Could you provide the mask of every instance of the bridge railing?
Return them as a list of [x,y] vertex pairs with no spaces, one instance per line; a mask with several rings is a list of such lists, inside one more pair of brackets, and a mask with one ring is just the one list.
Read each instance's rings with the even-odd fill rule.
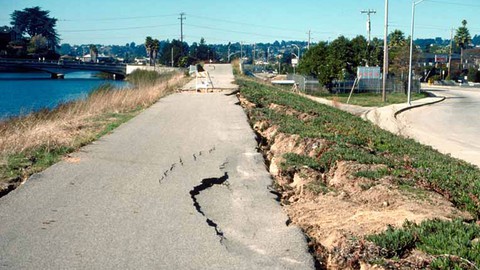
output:
[[72,64],[85,65],[106,66],[126,66],[126,64],[124,63],[106,63],[84,62],[80,61],[60,60],[49,60],[27,59],[1,58],[0,57],[0,62],[7,63],[19,63],[17,64],[26,63],[30,63],[43,64],[41,63],[50,64]]

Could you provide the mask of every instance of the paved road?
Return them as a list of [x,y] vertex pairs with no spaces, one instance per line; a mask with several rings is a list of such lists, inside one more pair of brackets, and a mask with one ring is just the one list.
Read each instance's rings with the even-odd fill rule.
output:
[[[178,93],[165,98],[109,135],[86,147],[71,157],[34,176],[23,186],[0,199],[0,269],[313,269],[313,261],[307,250],[305,238],[298,228],[286,225],[287,217],[267,187],[272,181],[265,167],[262,156],[255,150],[256,144],[255,137],[235,96],[222,93]],[[225,72],[232,72],[228,66],[217,66],[216,70],[226,77]]]
[[449,153],[453,156],[467,161],[480,167],[480,116],[479,112],[480,104],[480,89],[461,90],[461,89],[437,89],[426,89],[440,96],[447,96],[446,100],[440,103],[424,107],[412,109],[399,115],[399,120],[407,124],[406,131],[407,134],[425,144],[430,145],[444,153]]
[[[236,87],[233,83],[234,79],[231,66],[230,65],[212,64],[206,64],[203,66],[206,72],[207,71],[210,76],[211,81],[208,87],[208,91],[216,90],[229,89]],[[201,85],[202,81],[209,81],[205,78],[203,79],[193,80],[188,83],[182,87],[182,90],[187,91],[191,91],[196,90],[196,84]],[[199,89],[205,92],[204,88]]]

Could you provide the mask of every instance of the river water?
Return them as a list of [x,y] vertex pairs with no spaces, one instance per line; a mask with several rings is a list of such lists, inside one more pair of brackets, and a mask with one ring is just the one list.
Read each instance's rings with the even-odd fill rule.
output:
[[50,79],[50,74],[41,72],[35,73],[0,73],[0,120],[9,117],[22,115],[45,108],[55,108],[59,103],[70,101],[87,97],[88,93],[104,83],[110,83],[120,87],[128,85],[125,81],[116,81],[101,79],[94,76],[96,72],[85,72],[81,71],[65,75],[65,79]]

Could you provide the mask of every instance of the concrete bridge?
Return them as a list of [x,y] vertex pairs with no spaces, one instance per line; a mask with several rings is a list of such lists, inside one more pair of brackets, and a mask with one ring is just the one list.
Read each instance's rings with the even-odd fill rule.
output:
[[83,70],[94,71],[98,71],[113,74],[115,79],[123,79],[127,74],[127,65],[122,63],[110,64],[112,63],[93,63],[83,62],[65,61],[61,60],[57,61],[42,61],[30,59],[0,59],[0,67],[29,70],[34,70],[47,72],[51,74],[51,78],[63,78],[65,74]]

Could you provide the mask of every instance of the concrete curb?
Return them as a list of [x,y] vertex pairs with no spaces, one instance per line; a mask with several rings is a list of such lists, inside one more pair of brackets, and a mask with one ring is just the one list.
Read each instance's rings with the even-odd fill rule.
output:
[[394,118],[396,119],[399,114],[409,110],[412,109],[434,104],[442,102],[447,98],[444,96],[437,96],[432,93],[428,92],[427,92],[428,94],[433,96],[434,97],[438,97],[441,99],[431,102],[423,103],[421,104],[413,105],[403,108],[399,110],[394,113]]

